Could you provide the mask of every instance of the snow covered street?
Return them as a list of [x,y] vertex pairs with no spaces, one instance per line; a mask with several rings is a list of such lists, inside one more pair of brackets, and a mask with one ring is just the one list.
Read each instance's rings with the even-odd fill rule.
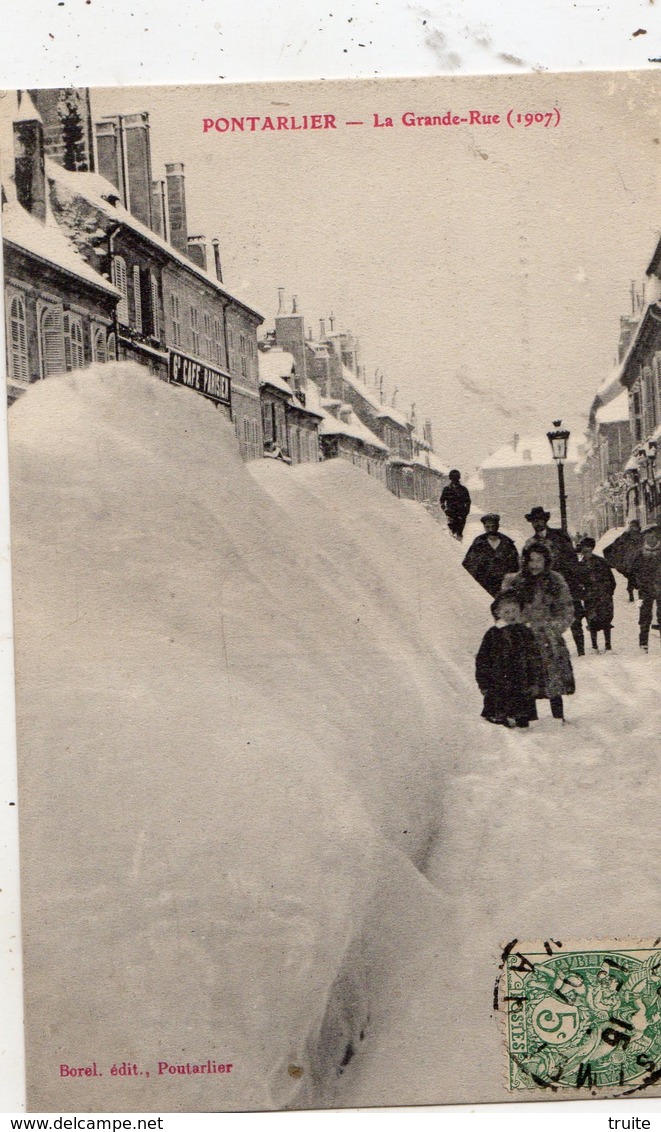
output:
[[[545,702],[529,732],[509,731],[481,720],[474,655],[490,620],[489,598],[460,566],[465,549],[418,504],[397,500],[373,479],[341,459],[290,468],[278,461],[240,462],[231,424],[204,399],[151,378],[141,368],[119,363],[37,383],[10,411],[10,426],[27,1035],[43,1052],[31,1069],[44,1111],[187,1111],[508,1100],[500,1020],[493,1015],[493,991],[502,944],[515,938],[645,937],[660,934],[658,736],[661,645],[653,632],[648,656],[638,652],[635,607],[618,579],[613,654],[574,658],[578,693],[566,701],[567,725],[552,720]],[[158,1061],[206,1062],[210,1058],[234,1065],[230,1076],[159,1075]],[[104,1075],[82,1082],[61,1077],[59,1065],[95,1061]],[[135,1078],[111,1077],[110,1067],[127,1059],[141,1066]]]

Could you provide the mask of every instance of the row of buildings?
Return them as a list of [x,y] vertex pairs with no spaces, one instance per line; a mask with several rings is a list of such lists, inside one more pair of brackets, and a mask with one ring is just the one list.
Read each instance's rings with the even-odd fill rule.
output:
[[[635,517],[643,526],[661,520],[661,300],[661,241],[648,267],[645,291],[653,296],[646,301],[632,283],[630,312],[621,318],[616,364],[598,388],[591,403],[586,436],[570,438],[565,466],[568,530],[572,533],[588,533],[597,539],[610,528],[621,527]],[[549,443],[545,435],[523,438],[515,435],[511,443],[503,446],[486,459],[479,470],[479,491],[472,491],[485,510],[498,510],[506,527],[516,530],[526,529],[524,515],[532,501],[543,503],[554,512],[553,521],[557,522],[558,478]]]
[[223,280],[219,240],[189,233],[184,165],[167,163],[162,179],[153,176],[148,114],[111,115],[93,124],[88,90],[17,91],[11,113],[3,112],[1,150],[6,179],[2,196],[8,389],[10,404],[34,381],[96,363],[122,359],[137,361],[158,377],[210,399],[232,419],[243,458],[276,457],[293,464],[332,458],[347,459],[384,483],[396,495],[435,505],[447,475],[433,450],[431,422],[418,429],[414,405],[407,414],[387,402],[382,384],[368,383],[355,337],[321,321],[316,334],[306,325],[295,298],[285,305],[282,288],[273,327],[263,333],[264,316],[229,291]]

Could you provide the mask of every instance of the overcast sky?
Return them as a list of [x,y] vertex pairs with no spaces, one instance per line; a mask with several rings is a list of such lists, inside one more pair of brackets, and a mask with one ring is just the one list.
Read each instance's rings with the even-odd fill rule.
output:
[[[659,207],[659,77],[655,71],[632,74],[547,74],[362,81],[93,91],[93,114],[149,110],[154,174],[161,175],[164,161],[185,163],[189,233],[219,236],[226,286],[261,311],[271,326],[280,285],[295,295],[312,331],[333,310],[337,328],[349,328],[359,337],[369,378],[377,367],[384,372],[389,397],[397,386],[397,407],[416,405],[419,420],[431,417],[439,457],[470,472],[490,452],[518,433],[544,432],[556,416],[574,430],[582,430],[594,391],[613,366],[621,314],[629,311],[631,280],[642,281],[661,229]],[[337,130],[203,133],[203,118],[302,114],[335,114]],[[402,113],[441,114],[550,112],[560,110],[559,126],[467,125],[405,128]],[[394,128],[373,128],[373,114],[394,119]],[[364,120],[365,126],[345,126],[347,120]]]

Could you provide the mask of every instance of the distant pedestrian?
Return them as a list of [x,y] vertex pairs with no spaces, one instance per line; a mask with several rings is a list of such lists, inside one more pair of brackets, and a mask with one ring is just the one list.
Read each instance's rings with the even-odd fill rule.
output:
[[588,536],[583,538],[579,546],[579,551],[582,557],[578,568],[583,587],[583,597],[587,627],[590,633],[593,650],[598,651],[597,632],[603,632],[606,651],[611,651],[611,634],[614,611],[613,593],[616,587],[616,582],[613,573],[604,558],[594,554],[595,540]]
[[516,572],[519,567],[519,556],[513,540],[499,530],[500,516],[492,511],[482,516],[481,521],[485,529],[484,533],[476,537],[464,558],[462,565],[493,598],[500,592],[503,580],[506,574]]
[[569,653],[562,634],[571,626],[574,613],[574,603],[568,586],[562,575],[551,567],[551,551],[546,542],[524,548],[521,557],[521,568],[517,574],[505,576],[502,593],[513,593],[521,603],[521,618],[533,631],[540,655],[541,665],[537,698],[548,698],[553,718],[564,719],[563,695],[575,693],[575,682]]
[[471,508],[471,499],[467,488],[460,482],[461,474],[459,470],[453,468],[449,473],[449,483],[443,488],[440,498],[440,505],[448,520],[448,527],[453,536],[461,541],[463,537],[463,533],[467,518]]
[[484,700],[482,715],[488,722],[513,727],[527,728],[530,721],[538,718],[535,701],[540,677],[540,661],[535,636],[531,629],[521,623],[522,611],[518,598],[511,593],[500,593],[490,606],[496,624],[487,630],[476,656],[476,679]]
[[642,547],[632,564],[632,571],[636,579],[641,599],[639,618],[639,645],[644,651],[648,652],[649,634],[653,616],[654,606],[656,602],[657,628],[661,617],[661,526],[653,522],[642,531],[643,541]]
[[585,646],[582,622],[584,615],[582,599],[582,586],[578,572],[578,558],[570,537],[562,530],[548,527],[549,512],[540,506],[535,506],[524,518],[533,526],[534,534],[524,543],[524,549],[540,544],[546,545],[551,555],[551,568],[562,575],[570,591],[574,606],[574,617],[571,624],[571,632],[579,656],[584,656]]
[[627,529],[603,550],[603,557],[610,567],[616,570],[627,578],[627,590],[630,602],[635,601],[635,590],[639,588],[632,568],[634,561],[642,548],[643,538],[639,520],[631,519]]

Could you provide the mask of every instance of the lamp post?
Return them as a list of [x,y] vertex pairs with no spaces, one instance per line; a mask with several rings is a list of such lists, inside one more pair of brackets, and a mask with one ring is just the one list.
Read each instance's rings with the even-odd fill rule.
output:
[[561,428],[561,419],[553,422],[554,427],[553,431],[548,432],[547,436],[551,446],[553,458],[557,462],[561,524],[561,529],[566,535],[567,531],[567,522],[566,499],[564,476],[564,462],[567,456],[567,447],[570,434],[569,430]]

